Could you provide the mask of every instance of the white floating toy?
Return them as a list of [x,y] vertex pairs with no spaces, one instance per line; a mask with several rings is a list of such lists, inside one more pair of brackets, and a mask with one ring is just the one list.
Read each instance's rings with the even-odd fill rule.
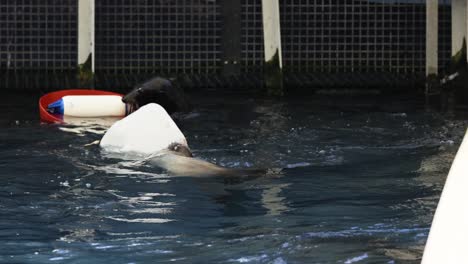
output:
[[48,112],[56,114],[60,114],[65,116],[82,117],[94,117],[117,116],[125,116],[127,112],[126,104],[122,102],[122,97],[117,95],[68,95],[70,96],[65,96],[58,100],[48,105]]
[[163,107],[155,103],[151,103],[143,106],[133,113],[111,126],[102,139],[100,143],[101,147],[108,151],[131,152],[136,152],[144,154],[152,154],[168,148],[171,143],[178,143],[187,146],[186,138]]

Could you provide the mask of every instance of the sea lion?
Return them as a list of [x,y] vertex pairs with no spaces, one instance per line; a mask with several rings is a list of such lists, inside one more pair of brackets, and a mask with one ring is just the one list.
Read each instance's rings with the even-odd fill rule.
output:
[[191,105],[185,95],[183,90],[178,86],[172,84],[169,80],[159,77],[155,77],[141,84],[136,85],[134,89],[125,95],[122,99],[123,102],[130,106],[132,112],[149,103],[156,103],[160,105],[170,114],[177,112],[187,112],[191,110]]
[[233,177],[254,176],[258,176],[265,175],[268,171],[260,169],[234,169],[222,167],[206,161],[194,158],[189,148],[181,144],[173,143],[169,145],[167,149],[161,151],[156,154],[149,157],[146,161],[167,171],[174,176],[193,176],[198,177],[221,176]]
[[102,148],[108,151],[131,152],[148,155],[142,162],[148,162],[169,172],[169,174],[176,176],[243,176],[260,175],[265,172],[264,170],[242,169],[231,169],[218,166],[209,162],[194,158],[185,137],[163,107],[153,102],[143,106],[133,113],[115,123],[110,127],[102,138],[99,144]]

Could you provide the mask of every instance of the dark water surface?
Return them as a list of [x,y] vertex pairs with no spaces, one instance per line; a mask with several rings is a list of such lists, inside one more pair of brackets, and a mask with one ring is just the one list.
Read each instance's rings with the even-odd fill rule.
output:
[[177,121],[197,157],[228,167],[285,168],[281,173],[258,178],[229,181],[217,178],[173,177],[146,164],[137,164],[124,155],[104,153],[97,147],[84,145],[101,138],[104,129],[98,126],[78,127],[39,124],[36,106],[37,96],[8,96],[0,108],[0,263],[332,263],[419,263],[432,218],[443,184],[467,123],[432,112],[426,112],[419,101],[385,100],[381,98],[350,98],[322,97],[279,101],[252,99],[247,96],[195,97],[196,110]]

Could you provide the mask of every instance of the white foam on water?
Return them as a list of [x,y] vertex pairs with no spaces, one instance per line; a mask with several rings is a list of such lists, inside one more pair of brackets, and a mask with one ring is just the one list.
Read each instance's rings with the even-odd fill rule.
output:
[[355,257],[348,259],[344,262],[345,264],[349,264],[361,261],[368,258],[368,254],[366,252],[365,254]]
[[59,261],[67,259],[68,258],[62,257],[55,257],[48,259],[51,261]]
[[110,245],[104,245],[100,246],[97,246],[94,248],[99,249],[108,249],[115,248],[118,246]]
[[236,259],[231,259],[227,261],[234,262],[243,263],[256,262],[260,261],[266,258],[268,256],[265,254],[263,254],[259,256],[251,256],[243,257]]
[[300,163],[288,164],[286,166],[287,168],[291,168],[306,167],[311,165],[310,163],[306,162],[298,162]]
[[276,264],[287,264],[287,263],[283,258],[279,257],[277,258],[271,263]]
[[123,222],[134,223],[142,223],[159,224],[171,222],[176,220],[171,219],[153,218],[142,218],[130,219],[114,217],[105,217],[112,220]]
[[66,249],[54,249],[52,252],[56,254],[66,254],[70,253],[70,251]]

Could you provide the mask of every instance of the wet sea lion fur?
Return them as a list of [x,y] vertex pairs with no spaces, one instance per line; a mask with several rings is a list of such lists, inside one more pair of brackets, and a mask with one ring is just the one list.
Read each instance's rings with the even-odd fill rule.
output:
[[232,177],[253,176],[260,176],[265,174],[267,170],[257,169],[235,169],[222,167],[200,159],[194,158],[189,148],[181,144],[173,143],[165,150],[161,151],[147,159],[149,163],[164,169],[174,176],[194,176],[199,177],[222,176]]
[[135,86],[133,90],[126,94],[122,99],[123,102],[130,106],[132,112],[149,103],[156,103],[160,105],[170,114],[177,112],[187,112],[191,110],[191,105],[182,88],[176,85],[172,84],[172,82],[167,79],[159,77],[155,77]]

